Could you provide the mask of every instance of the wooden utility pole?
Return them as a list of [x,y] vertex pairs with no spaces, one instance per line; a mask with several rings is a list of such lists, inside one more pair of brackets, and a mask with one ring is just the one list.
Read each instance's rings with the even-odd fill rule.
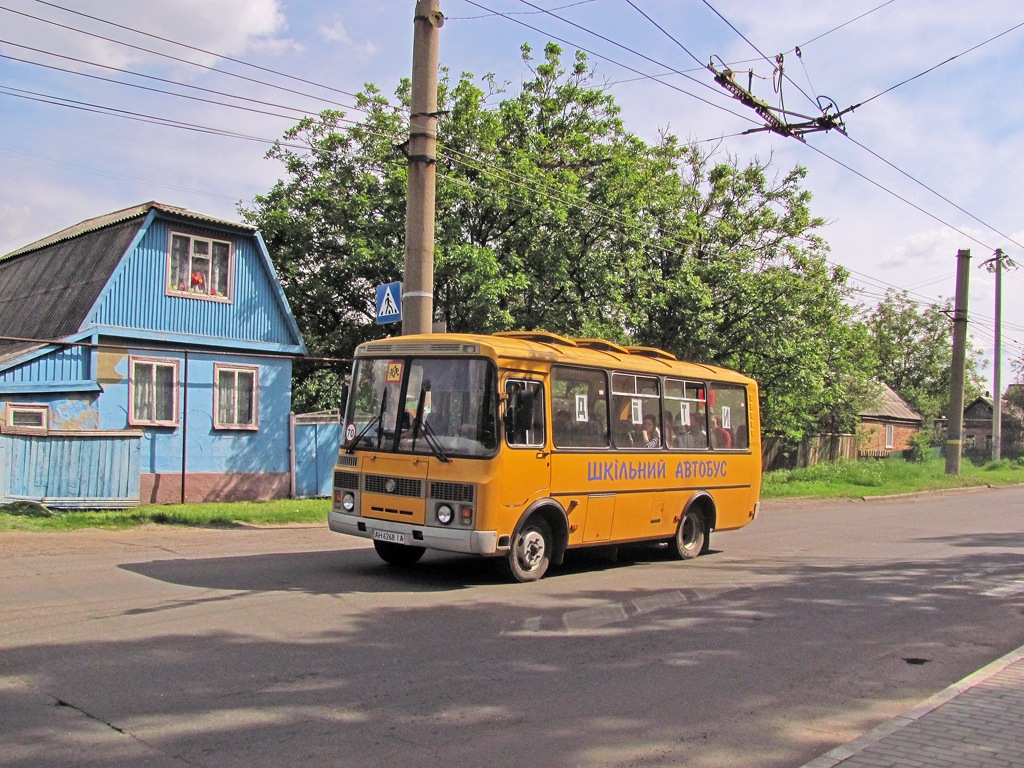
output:
[[435,211],[437,92],[439,29],[445,21],[437,0],[417,0],[415,10],[410,127],[408,147],[408,179],[402,335],[432,332]]
[[957,255],[956,291],[953,321],[953,337],[950,394],[946,447],[945,474],[959,474],[960,470],[963,440],[964,383],[967,329],[967,320],[970,250],[960,249]]

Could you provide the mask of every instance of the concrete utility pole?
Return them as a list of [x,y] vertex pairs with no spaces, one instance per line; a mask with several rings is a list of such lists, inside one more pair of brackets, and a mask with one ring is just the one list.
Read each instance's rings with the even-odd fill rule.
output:
[[967,316],[970,250],[960,249],[957,255],[956,293],[953,320],[954,325],[953,336],[952,358],[945,468],[946,474],[959,474],[960,470],[963,438],[964,383],[967,328]]
[[417,0],[415,8],[410,127],[408,149],[408,180],[402,334],[431,333],[433,314],[433,281],[434,257],[437,105],[437,86],[439,29],[445,21],[437,0]]
[[989,271],[995,273],[995,306],[994,341],[993,398],[993,441],[991,458],[994,462],[1001,459],[1001,305],[1001,274],[1004,264],[1011,267],[1015,265],[1000,249],[996,249],[994,257],[982,263]]
[[994,365],[993,388],[993,432],[992,461],[1000,461],[1001,453],[1001,327],[1001,276],[1003,255],[1001,249],[997,249],[995,253],[994,271],[995,275],[995,309],[994,332]]

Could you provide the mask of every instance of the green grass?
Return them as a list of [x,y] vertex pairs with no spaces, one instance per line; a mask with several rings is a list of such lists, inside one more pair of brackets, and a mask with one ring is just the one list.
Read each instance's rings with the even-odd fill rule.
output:
[[901,459],[869,459],[817,465],[812,467],[793,470],[781,470],[765,473],[762,489],[762,498],[810,497],[837,498],[858,498],[868,496],[886,495],[953,488],[1024,483],[1024,463],[1007,460],[977,466],[966,459],[962,460],[960,475],[947,475],[943,458],[920,463],[907,462]]
[[175,505],[146,505],[123,510],[76,510],[70,511],[50,510],[37,504],[22,502],[0,506],[0,531],[64,531],[84,528],[123,529],[149,524],[172,525],[196,527],[238,527],[246,525],[281,525],[303,523],[317,523],[325,525],[330,504],[330,499],[306,499],[257,502],[212,503]]

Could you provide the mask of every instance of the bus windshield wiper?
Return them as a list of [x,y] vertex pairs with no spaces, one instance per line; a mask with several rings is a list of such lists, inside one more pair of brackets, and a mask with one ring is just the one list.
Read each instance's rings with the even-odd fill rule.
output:
[[[387,401],[388,390],[385,388],[383,392],[381,404],[378,414],[370,420],[345,448],[347,454],[352,454],[359,443],[367,434],[374,425],[382,423],[384,413]],[[378,430],[378,435],[377,448],[380,449],[381,435],[382,430]]]
[[426,392],[430,392],[430,381],[424,381],[420,391],[416,414],[413,426],[412,451],[415,452],[416,442],[421,431],[425,440],[433,455],[444,464],[451,461],[442,449],[432,428],[423,419]]

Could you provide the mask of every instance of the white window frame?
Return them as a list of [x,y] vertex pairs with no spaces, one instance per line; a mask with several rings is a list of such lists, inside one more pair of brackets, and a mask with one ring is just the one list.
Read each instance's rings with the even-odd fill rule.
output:
[[[233,289],[235,254],[235,246],[233,240],[220,238],[200,236],[177,230],[171,230],[168,236],[165,276],[166,294],[170,296],[183,297],[230,303],[233,299]],[[211,273],[213,264],[213,252],[215,244],[224,245],[228,248],[227,261],[227,283],[224,294],[211,293],[209,288],[199,289],[191,283],[191,276],[194,271],[195,246],[197,242],[206,244],[208,249]],[[190,283],[183,288],[172,279],[175,254],[174,249],[175,238],[188,239],[189,269]],[[208,272],[207,279],[212,282]]]
[[[13,403],[7,402],[6,406],[5,421],[5,431],[12,432],[22,432],[46,434],[49,427],[49,407],[45,404]],[[39,415],[40,425],[14,424],[15,414],[21,414],[30,413]]]
[[[176,359],[148,357],[129,355],[129,372],[128,421],[130,425],[177,427],[179,422],[180,378],[180,361]],[[152,365],[154,394],[155,398],[155,379],[157,366],[173,368],[173,384],[172,388],[173,410],[172,420],[146,419],[137,417],[135,409],[135,401],[136,389],[139,385],[136,373],[136,364],[147,364]],[[154,416],[156,410],[154,405]]]
[[[214,429],[223,430],[249,430],[254,431],[259,429],[259,382],[260,366],[219,363],[214,363],[213,405],[213,423]],[[235,374],[234,379],[236,389],[237,390],[238,373],[251,374],[253,379],[252,406],[252,419],[249,423],[225,422],[220,419],[221,375],[224,372]],[[237,403],[235,416],[237,417]]]
[[888,450],[894,447],[894,424],[885,424],[885,448]]

